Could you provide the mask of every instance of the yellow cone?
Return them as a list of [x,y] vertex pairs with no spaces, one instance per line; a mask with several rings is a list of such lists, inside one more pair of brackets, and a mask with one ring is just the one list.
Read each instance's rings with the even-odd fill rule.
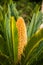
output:
[[21,59],[21,55],[23,52],[23,50],[27,43],[27,32],[25,23],[23,18],[21,17],[19,17],[16,23],[16,24],[18,31],[18,38],[19,36],[18,41],[19,39],[18,48],[18,59],[20,60]]

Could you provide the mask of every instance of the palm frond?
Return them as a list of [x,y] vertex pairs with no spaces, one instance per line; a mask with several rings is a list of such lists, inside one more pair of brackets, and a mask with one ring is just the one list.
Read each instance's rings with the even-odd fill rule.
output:
[[[36,34],[32,36],[28,42],[28,43],[25,49],[24,48],[24,53],[23,53],[21,61],[21,65],[30,65],[34,62],[32,61],[36,61],[36,60],[42,51],[42,55],[43,54],[42,49],[43,51],[43,28],[41,29],[35,33]],[[41,44],[41,42],[42,42],[42,43]],[[30,61],[31,61],[31,62],[30,63]]]

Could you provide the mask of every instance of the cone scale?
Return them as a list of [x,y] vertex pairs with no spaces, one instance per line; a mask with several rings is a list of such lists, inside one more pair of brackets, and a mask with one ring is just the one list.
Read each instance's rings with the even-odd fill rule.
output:
[[21,55],[23,52],[23,50],[27,43],[27,32],[25,23],[23,18],[21,17],[19,17],[16,23],[16,24],[18,31],[18,39],[19,43],[18,44],[18,59],[20,60],[21,59]]

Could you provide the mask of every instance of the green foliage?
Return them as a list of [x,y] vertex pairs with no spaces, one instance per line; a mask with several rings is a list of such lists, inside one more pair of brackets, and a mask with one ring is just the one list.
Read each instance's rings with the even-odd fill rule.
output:
[[[3,14],[2,15],[3,16],[3,19],[2,20],[0,20],[0,35],[1,37],[0,37],[0,50],[2,54],[6,55],[6,56],[8,56],[8,58],[10,58],[11,61],[9,62],[6,61],[6,64],[4,64],[5,63],[5,59],[4,62],[3,61],[0,61],[1,64],[3,62],[3,65],[6,65],[7,63],[9,63],[12,61],[15,63],[17,62],[18,59],[18,33],[17,33],[16,22],[15,22],[15,19],[14,20],[13,19],[11,20],[12,17],[14,17],[14,16],[11,16],[11,12],[9,6],[8,6],[8,12],[7,13],[4,13],[4,10],[3,10]],[[8,60],[9,61],[9,59],[6,58],[6,60]],[[1,56],[0,56],[0,59],[1,59]],[[12,26],[14,27],[12,28]],[[3,60],[3,57],[2,60]],[[3,15],[4,14],[4,15]],[[3,56],[4,57],[4,56]],[[12,64],[13,64],[13,63]]]
[[11,0],[0,0],[0,3],[1,5],[11,3],[13,1]]
[[12,39],[13,49],[14,61],[16,63],[18,59],[18,34],[16,26],[16,23],[14,17],[11,17],[11,31]]
[[11,16],[14,16],[16,20],[18,19],[19,15],[19,14],[16,8],[16,4],[12,3],[10,6],[9,4],[11,12]]
[[28,24],[29,21],[30,23],[33,15],[33,13],[37,13],[38,10],[39,12],[41,5],[40,1],[39,3],[33,2],[28,1],[30,0],[26,1],[28,0],[23,1],[25,0],[19,0],[21,1],[18,0],[17,2],[15,1],[17,5],[16,5],[20,15],[21,16],[24,18],[26,23]]
[[[41,52],[43,55],[43,28],[39,30],[30,38],[30,41],[29,39],[28,43],[25,49],[23,55],[22,53],[21,65],[32,65],[33,64],[34,65],[34,60],[36,62],[40,56]],[[40,64],[40,63],[39,62],[39,64]]]
[[0,53],[0,65],[8,65],[6,64],[11,65],[13,65],[13,61],[12,63],[11,59],[8,59],[10,58],[1,52]]
[[[27,32],[28,39],[26,47],[25,47],[20,61],[18,61],[18,32],[16,26],[16,21],[19,16],[17,9],[16,10],[16,6],[12,1],[12,4],[11,2],[3,5],[1,3],[0,8],[0,65],[39,65],[37,64],[42,65],[43,65],[43,28],[40,29],[40,25],[43,24],[42,18],[43,14],[39,11],[40,7],[39,4],[34,3],[34,6],[33,3],[28,2],[26,5],[25,3],[27,2],[25,0],[25,2],[21,0],[21,2],[21,3],[20,3],[19,1],[18,3],[19,5],[16,5],[18,6],[20,5],[20,4],[22,3],[22,5],[20,6],[21,12],[21,14],[19,8],[19,7],[18,8],[20,15],[24,17],[25,20],[25,15],[24,15],[25,13],[27,18],[28,16],[28,20],[31,21],[30,25],[28,25]],[[1,2],[5,2],[3,1],[7,2],[7,0],[6,1],[4,0]],[[24,3],[25,5],[25,6],[24,8]],[[22,9],[23,7],[23,11]],[[27,15],[26,13],[27,11]],[[31,19],[32,17],[32,21]],[[6,5],[8,6],[5,6]]]
[[42,13],[38,11],[37,14],[34,13],[30,24],[27,29],[27,35],[29,39],[39,28],[42,23],[43,23],[42,18]]

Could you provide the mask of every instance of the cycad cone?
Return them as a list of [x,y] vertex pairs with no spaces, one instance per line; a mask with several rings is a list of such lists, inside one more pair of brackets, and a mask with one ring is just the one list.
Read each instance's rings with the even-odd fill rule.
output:
[[23,50],[27,43],[27,32],[25,23],[23,18],[21,17],[19,17],[16,23],[16,24],[18,31],[18,39],[19,43],[18,44],[18,59],[20,60],[21,59],[21,55],[23,52]]

